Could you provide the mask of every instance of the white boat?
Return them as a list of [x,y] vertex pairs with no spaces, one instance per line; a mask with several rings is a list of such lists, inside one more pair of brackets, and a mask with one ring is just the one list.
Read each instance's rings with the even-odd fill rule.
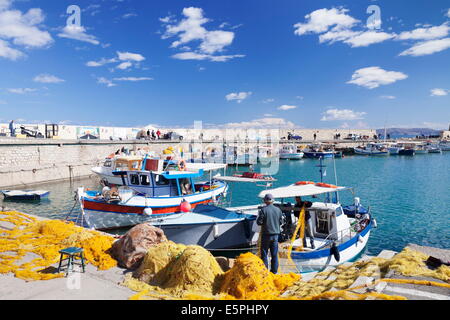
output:
[[389,151],[385,148],[384,144],[376,143],[368,143],[366,146],[354,148],[354,150],[355,154],[360,155],[380,156],[384,156],[389,155]]
[[40,200],[48,197],[50,192],[45,190],[1,190],[0,193],[2,193],[4,197],[4,200],[11,201],[21,201],[25,200],[38,201]]
[[295,145],[289,144],[291,145],[284,145],[280,150],[279,155],[280,159],[297,160],[301,159],[304,157],[304,153],[303,152],[299,152],[297,146]]
[[[181,162],[177,161],[156,159],[150,159],[144,156],[115,156],[117,157],[106,158],[102,166],[98,166],[91,169],[91,171],[97,174],[105,182],[110,185],[118,185],[116,186],[124,185],[124,181],[122,180],[121,176],[116,174],[117,172],[128,171],[136,171],[143,170],[159,172],[174,169],[176,170],[178,165]],[[197,172],[200,170],[207,171],[211,171],[223,169],[226,169],[227,164],[219,163],[209,163],[185,162],[186,170],[192,172]]]
[[444,140],[440,142],[438,146],[442,151],[450,151],[450,141],[446,141]]
[[[353,260],[361,255],[366,246],[369,239],[371,230],[376,226],[376,221],[372,218],[370,210],[363,209],[364,214],[347,215],[342,206],[338,201],[333,202],[328,198],[337,197],[337,193],[349,188],[332,186],[325,184],[316,184],[308,182],[301,182],[287,186],[263,191],[258,196],[263,199],[266,194],[271,194],[279,201],[274,204],[279,207],[287,217],[294,221],[294,226],[284,226],[283,230],[294,230],[297,223],[293,213],[299,208],[295,208],[289,203],[295,203],[293,198],[298,197],[315,197],[322,195],[326,198],[322,201],[313,201],[312,206],[306,209],[311,217],[309,221],[313,236],[313,246],[303,247],[303,239],[297,239],[292,244],[291,258],[298,272],[303,273],[322,270],[328,266],[335,266]],[[227,208],[232,211],[257,214],[258,206],[247,206],[243,207]],[[355,198],[355,207],[361,208],[358,198]],[[285,248],[291,243],[283,243],[281,248]],[[311,244],[308,238],[307,243]]]

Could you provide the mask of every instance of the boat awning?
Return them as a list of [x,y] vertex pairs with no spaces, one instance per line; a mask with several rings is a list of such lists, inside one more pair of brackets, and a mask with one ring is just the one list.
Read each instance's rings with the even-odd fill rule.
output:
[[216,176],[213,178],[220,181],[233,182],[248,182],[255,183],[262,182],[271,183],[277,180],[273,179],[275,180],[257,179],[249,178],[230,176]]
[[189,171],[197,171],[201,170],[206,171],[211,171],[216,170],[223,169],[227,168],[227,164],[215,163],[186,163],[186,169]]
[[263,199],[266,194],[272,194],[274,198],[278,199],[287,198],[291,198],[299,196],[302,197],[317,195],[331,193],[348,189],[349,188],[343,187],[333,188],[321,187],[314,185],[297,185],[293,184],[288,186],[271,189],[262,191],[258,196]]
[[204,174],[203,170],[199,170],[198,172],[177,171],[154,172],[152,173],[160,175],[167,179],[174,179],[193,178],[200,177]]

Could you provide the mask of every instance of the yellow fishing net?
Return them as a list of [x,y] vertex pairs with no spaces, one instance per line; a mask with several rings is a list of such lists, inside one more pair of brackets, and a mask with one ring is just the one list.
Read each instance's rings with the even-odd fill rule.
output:
[[219,277],[223,272],[216,260],[207,250],[199,246],[189,246],[179,245],[172,242],[168,241],[149,249],[147,254],[136,275],[139,280],[129,277],[124,281],[124,285],[131,289],[139,292],[133,299],[150,299],[155,297],[155,292],[160,293],[156,295],[159,299],[163,295],[178,297],[185,297],[189,295],[211,295],[217,290]]
[[[94,265],[101,270],[105,270],[117,265],[116,261],[107,253],[115,239],[95,231],[89,231],[70,223],[58,220],[39,221],[31,216],[16,212],[0,212],[0,221],[7,222],[12,225],[12,230],[1,229],[0,248],[0,273],[14,273],[16,277],[29,281],[36,280],[47,280],[64,276],[55,272],[49,267],[59,262],[60,255],[59,251],[68,247],[74,246],[83,248],[86,261]],[[22,261],[32,259],[28,262]]]
[[245,253],[238,257],[233,267],[225,273],[220,292],[226,294],[225,299],[240,299],[267,300],[276,299],[288,287],[300,279],[300,275],[294,273],[275,275],[269,272],[260,258],[250,253]]
[[[301,281],[296,283],[288,289],[289,294],[299,298],[324,298],[361,299],[370,296],[382,299],[401,299],[404,297],[393,297],[385,295],[368,294],[360,295],[348,292],[350,287],[359,276],[382,278],[371,284],[373,286],[379,282],[407,283],[421,285],[430,285],[450,288],[450,285],[427,281],[421,281],[406,279],[383,279],[386,273],[392,270],[404,276],[423,276],[430,277],[444,281],[448,283],[450,280],[450,267],[443,265],[433,271],[425,265],[428,255],[406,248],[402,251],[391,259],[385,259],[376,257],[366,261],[359,261],[349,265],[341,265],[332,271],[318,273],[314,278],[307,282]],[[335,292],[330,292],[331,288],[342,289]]]

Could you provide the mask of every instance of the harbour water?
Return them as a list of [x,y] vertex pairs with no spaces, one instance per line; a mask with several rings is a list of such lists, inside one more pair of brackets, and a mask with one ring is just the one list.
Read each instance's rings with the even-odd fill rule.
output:
[[[323,162],[327,166],[324,182],[336,184],[334,166],[335,164],[338,184],[342,186],[353,187],[356,196],[361,198],[361,202],[365,207],[369,206],[378,223],[378,228],[371,234],[366,253],[374,256],[384,249],[399,251],[409,243],[413,243],[442,248],[450,248],[450,240],[449,208],[450,200],[450,151],[442,154],[428,154],[411,157],[392,156],[384,157],[367,157],[353,156],[335,160],[331,159]],[[11,202],[1,203],[2,206],[24,212],[54,219],[63,218],[72,210],[79,212],[78,204],[74,208],[74,197],[77,187],[82,186],[94,189],[99,189],[98,179],[83,179],[70,182],[62,182],[40,185],[39,188],[51,191],[50,198],[39,203],[19,203]],[[286,185],[299,181],[319,181],[318,160],[304,159],[296,161],[282,160],[279,165],[278,173],[274,176],[277,180],[273,187]],[[232,206],[248,205],[260,203],[257,194],[264,188],[251,184],[241,184],[235,183],[230,185]],[[349,190],[340,193],[341,204],[352,204],[354,196]],[[232,174],[237,168],[228,168],[228,174]],[[244,166],[239,170],[247,170]]]

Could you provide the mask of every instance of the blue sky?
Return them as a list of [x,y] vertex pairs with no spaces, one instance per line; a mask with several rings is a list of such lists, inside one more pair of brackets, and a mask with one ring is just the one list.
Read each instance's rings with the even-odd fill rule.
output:
[[[94,125],[139,126],[154,124],[165,126],[192,126],[195,120],[202,120],[205,126],[254,127],[356,128],[409,127],[427,127],[441,129],[448,127],[450,118],[450,6],[448,0],[344,1],[285,0],[276,1],[260,0],[225,1],[57,0],[0,0],[0,119],[5,122],[15,118],[20,121]],[[81,10],[81,25],[67,26],[67,7],[77,4]],[[368,6],[379,6],[380,21],[376,12],[367,13]]]

